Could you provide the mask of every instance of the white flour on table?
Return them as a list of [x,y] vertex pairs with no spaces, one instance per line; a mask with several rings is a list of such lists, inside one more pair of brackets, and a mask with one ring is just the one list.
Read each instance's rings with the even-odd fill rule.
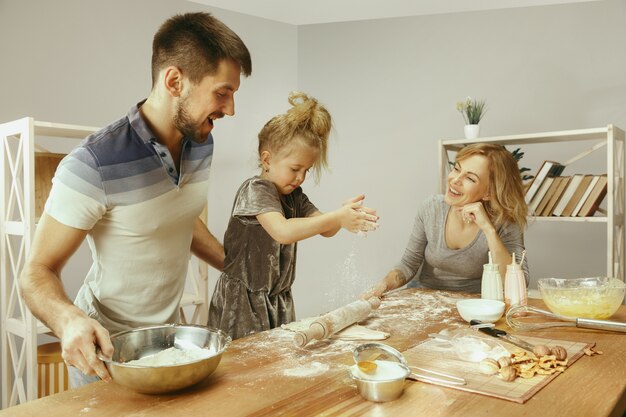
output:
[[[238,340],[229,350],[231,360],[244,366],[242,372],[228,374],[228,378],[239,383],[234,385],[231,389],[239,389],[243,388],[272,390],[280,387],[267,384],[268,378],[273,376],[294,378],[313,377],[324,375],[345,373],[345,379],[349,379],[348,369],[355,364],[351,352],[364,341],[329,339],[309,342],[304,348],[297,348],[293,342],[294,331],[277,328],[270,331],[257,334]],[[371,312],[369,318],[361,323],[370,328],[391,333],[392,338],[396,335],[413,335],[428,331],[428,327],[444,325],[451,328],[466,326],[465,322],[455,314],[456,310],[455,305],[458,299],[468,297],[458,293],[448,292],[419,292],[415,293],[402,291],[384,297],[380,308]],[[257,368],[259,363],[265,364],[262,369]]]
[[408,293],[403,291],[396,293],[392,293],[383,297],[380,308],[371,312],[367,320],[361,323],[370,328],[391,333],[391,336],[414,334],[416,330],[421,330],[437,324],[443,324],[453,327],[457,327],[467,325],[462,321],[458,320],[456,316],[450,313],[456,312],[456,300],[469,297],[459,293],[441,291],[435,292],[424,292]]
[[215,351],[206,348],[188,349],[180,349],[175,347],[171,347],[154,354],[142,357],[142,358],[125,362],[127,365],[151,367],[156,367],[177,365],[192,362],[210,357],[214,355]]
[[282,374],[286,376],[299,377],[309,377],[318,375],[324,373],[329,370],[330,366],[317,361],[313,361],[306,366],[301,366],[284,370]]

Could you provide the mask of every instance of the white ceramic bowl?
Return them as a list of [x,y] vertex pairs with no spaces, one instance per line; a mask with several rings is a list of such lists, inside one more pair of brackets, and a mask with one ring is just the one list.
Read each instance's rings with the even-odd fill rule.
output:
[[502,301],[486,299],[465,299],[463,300],[459,300],[456,305],[459,313],[462,318],[468,322],[472,320],[479,320],[485,323],[494,323],[500,319],[504,313],[505,305]]

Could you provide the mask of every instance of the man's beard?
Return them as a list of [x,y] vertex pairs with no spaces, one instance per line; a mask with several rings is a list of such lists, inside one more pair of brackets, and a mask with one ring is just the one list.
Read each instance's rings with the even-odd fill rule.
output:
[[181,98],[177,106],[173,121],[176,128],[178,130],[182,133],[184,137],[188,137],[197,143],[202,143],[207,140],[208,136],[202,136],[199,128],[189,115],[186,108],[187,100],[187,96]]

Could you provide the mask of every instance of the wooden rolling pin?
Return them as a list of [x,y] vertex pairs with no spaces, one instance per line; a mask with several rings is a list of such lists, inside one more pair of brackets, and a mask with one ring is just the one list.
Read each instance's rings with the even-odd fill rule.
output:
[[327,338],[333,334],[355,323],[357,323],[367,318],[372,309],[377,309],[380,305],[380,299],[373,297],[368,300],[358,300],[330,312],[320,317],[311,323],[308,329],[296,332],[294,336],[294,344],[299,347],[303,347],[308,343],[314,339],[319,340]]

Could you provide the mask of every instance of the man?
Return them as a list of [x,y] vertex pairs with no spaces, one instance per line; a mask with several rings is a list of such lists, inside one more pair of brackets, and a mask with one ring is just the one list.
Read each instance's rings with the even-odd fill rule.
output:
[[[20,290],[31,311],[61,339],[63,359],[70,367],[70,384],[75,387],[100,379],[109,380],[110,376],[95,352],[98,346],[106,357],[112,355],[113,348],[108,334],[144,325],[174,322],[178,320],[178,307],[184,287],[190,251],[217,269],[223,270],[224,249],[199,218],[207,197],[209,171],[213,150],[212,128],[215,120],[234,113],[234,95],[240,84],[240,75],[251,75],[251,58],[246,46],[234,32],[208,13],[191,13],[172,17],[163,24],[154,37],[152,61],[152,88],[148,98],[130,109],[126,116],[92,135],[62,161],[56,173],[44,213],[37,227],[30,254],[20,278]],[[73,304],[66,295],[60,277],[63,266],[86,237],[92,252],[93,264]]]

